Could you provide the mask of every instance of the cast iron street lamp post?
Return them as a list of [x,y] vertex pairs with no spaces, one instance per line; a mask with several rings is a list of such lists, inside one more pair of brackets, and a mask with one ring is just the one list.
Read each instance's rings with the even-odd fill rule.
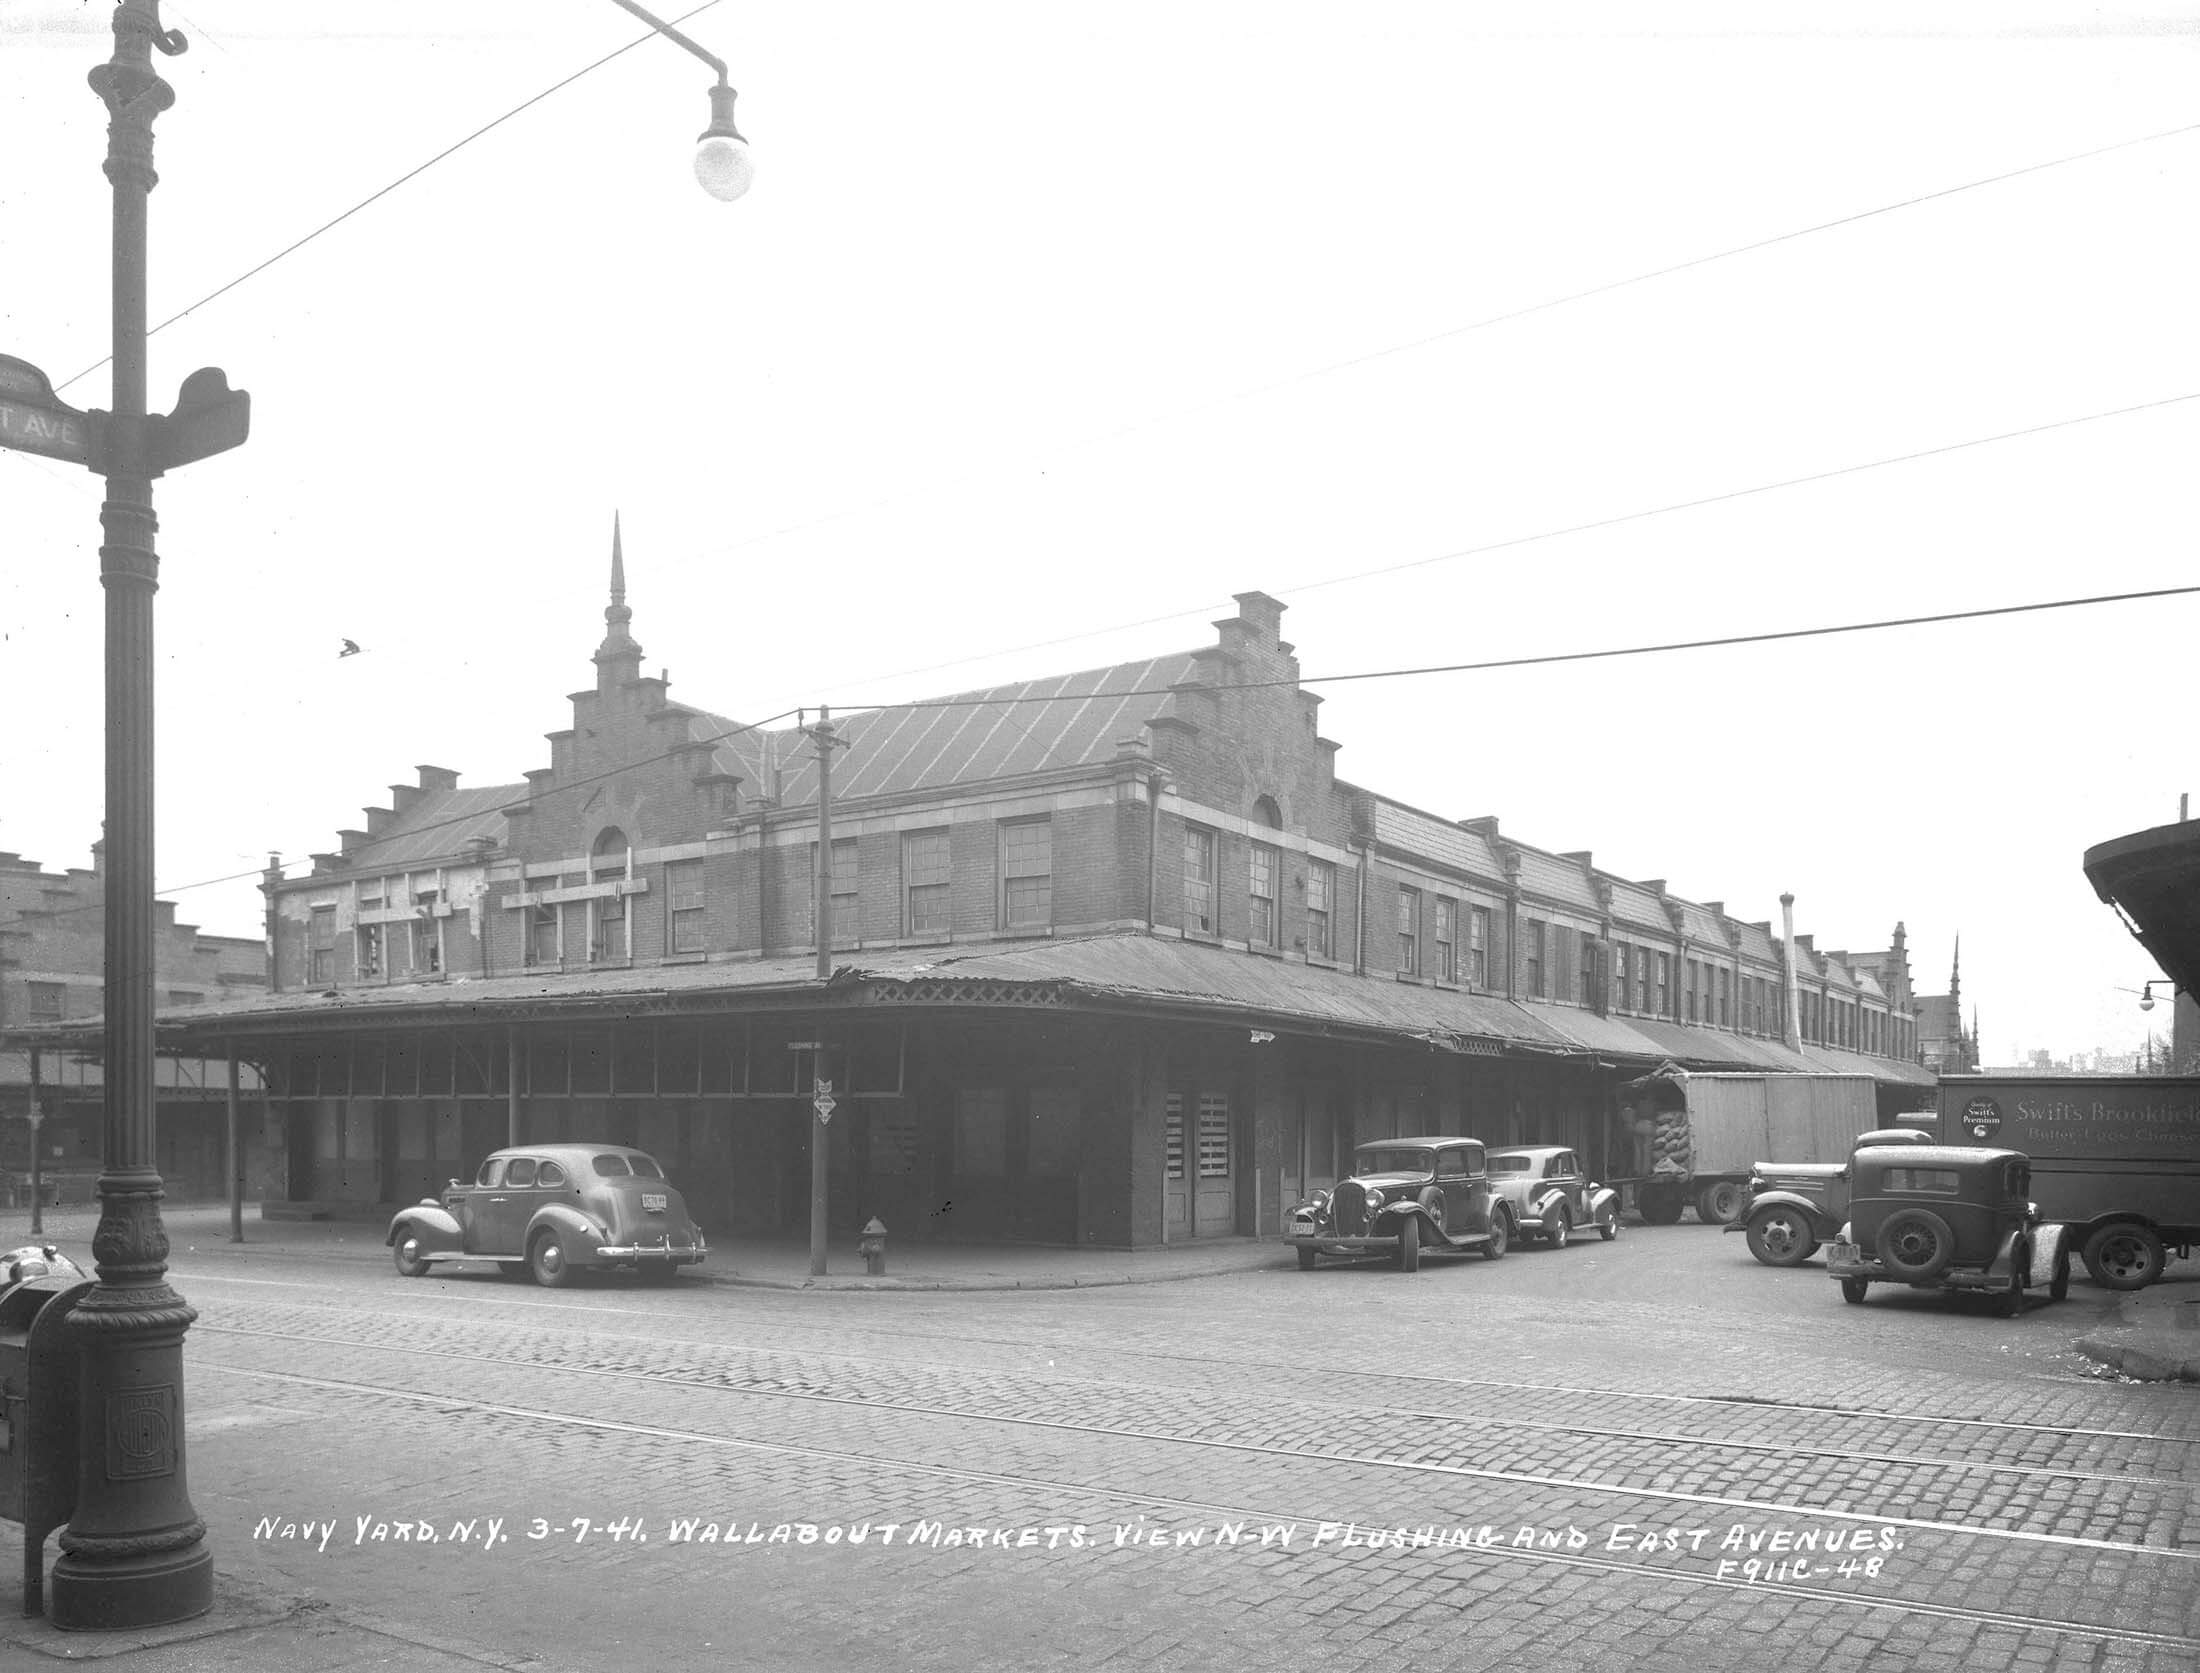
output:
[[[170,430],[185,418],[191,386],[173,418],[149,420],[146,410],[146,235],[154,118],[173,102],[173,92],[152,69],[151,50],[179,54],[184,38],[160,26],[157,0],[123,0],[113,16],[114,56],[89,77],[111,114],[105,171],[113,188],[113,407],[91,465],[106,476],[100,575],[105,589],[104,1116],[101,1215],[92,1245],[99,1280],[69,1316],[82,1350],[77,1499],[52,1575],[48,1613],[58,1627],[124,1629],[189,1619],[212,1606],[212,1557],[188,1493],[185,1465],[182,1340],[196,1314],[164,1280],[169,1244],[159,1215],[163,1184],[154,1164],[154,981],[155,977],[153,597],[157,584],[151,478],[180,459]],[[242,441],[242,404],[231,401],[216,427]]]

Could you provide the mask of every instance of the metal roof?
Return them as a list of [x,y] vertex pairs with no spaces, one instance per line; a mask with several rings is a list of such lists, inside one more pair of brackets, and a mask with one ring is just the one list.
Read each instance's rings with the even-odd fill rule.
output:
[[397,869],[463,854],[469,842],[481,837],[491,839],[500,847],[506,842],[505,809],[526,802],[529,787],[522,784],[421,791],[366,843],[345,851],[346,870],[353,873]]
[[[1202,663],[1190,652],[834,717],[835,731],[846,747],[836,752],[833,797],[838,802],[1014,776],[1111,759],[1119,742],[1175,708],[1174,684],[1197,681]],[[783,807],[802,806],[816,799],[815,750],[797,728],[770,733],[746,732],[722,745],[723,770],[741,773],[760,794],[774,794],[773,771],[778,770],[777,797]],[[720,730],[732,723],[704,717]]]

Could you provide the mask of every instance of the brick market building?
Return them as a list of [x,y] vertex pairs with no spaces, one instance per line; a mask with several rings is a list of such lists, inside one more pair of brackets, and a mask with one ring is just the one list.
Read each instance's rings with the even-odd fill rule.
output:
[[1909,996],[1865,960],[1803,946],[1801,1044],[1785,1045],[1785,951],[1770,927],[1514,838],[1492,818],[1447,819],[1342,780],[1272,597],[1245,592],[1210,644],[1186,652],[839,717],[831,780],[831,976],[819,980],[813,900],[819,818],[816,748],[801,728],[759,729],[671,700],[666,677],[644,675],[616,537],[595,676],[526,783],[464,788],[452,770],[424,765],[300,877],[267,874],[269,992],[162,1022],[172,1050],[231,1043],[265,1074],[293,1200],[412,1201],[515,1137],[625,1140],[659,1153],[708,1230],[766,1234],[807,1224],[811,1078],[830,1079],[838,1104],[827,1131],[834,1225],[883,1218],[894,1234],[1127,1246],[1277,1231],[1283,1206],[1340,1173],[1356,1141],[1432,1130],[1575,1145],[1603,1172],[1624,1172],[1613,1116],[1615,1086],[1660,1064],[1870,1073],[1891,1108],[1910,1108],[1923,1085]]
[[[91,867],[54,874],[14,853],[0,852],[0,1202],[27,1205],[33,1144],[51,1200],[89,1201],[102,1160],[104,1084],[96,1043],[87,1043],[82,1024],[100,1013],[104,1002],[104,846],[94,844]],[[156,1161],[171,1199],[219,1198],[227,1194],[227,1060],[169,1052],[156,1061]],[[266,951],[261,940],[211,935],[177,919],[172,901],[155,906],[156,1003],[172,1013],[266,987]],[[258,1131],[245,1159],[248,1178],[265,1191],[267,1146]],[[257,1098],[256,1073],[244,1066],[239,1091]]]

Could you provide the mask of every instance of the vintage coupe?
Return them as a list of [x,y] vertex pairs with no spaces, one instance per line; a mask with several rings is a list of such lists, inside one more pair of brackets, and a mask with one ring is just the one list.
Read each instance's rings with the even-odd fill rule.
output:
[[514,1147],[492,1153],[469,1185],[453,1178],[440,1201],[431,1197],[394,1215],[387,1236],[399,1274],[418,1278],[438,1261],[493,1261],[509,1276],[528,1274],[546,1288],[567,1285],[580,1270],[635,1271],[648,1280],[669,1281],[681,1267],[703,1261],[706,1241],[687,1215],[683,1200],[651,1156],[630,1146],[571,1143]]
[[[1836,1237],[1849,1212],[1851,1163],[1799,1163],[1759,1162],[1753,1166],[1748,1195],[1740,1214],[1723,1229],[1745,1234],[1750,1252],[1762,1264],[1781,1267],[1799,1265]],[[1863,1133],[1854,1143],[1855,1152],[1876,1146],[1932,1143],[1932,1135],[1917,1129],[1881,1129]]]
[[1538,1238],[1553,1249],[1565,1247],[1574,1230],[1593,1226],[1607,1242],[1619,1235],[1619,1192],[1590,1180],[1582,1169],[1576,1151],[1559,1147],[1533,1146],[1490,1150],[1488,1160],[1493,1187],[1511,1205],[1520,1236]]
[[1320,1254],[1352,1256],[1394,1250],[1399,1270],[1416,1271],[1422,1250],[1479,1251],[1488,1259],[1502,1258],[1517,1232],[1513,1207],[1493,1189],[1483,1145],[1470,1137],[1434,1136],[1381,1140],[1360,1145],[1355,1150],[1352,1175],[1327,1191],[1318,1191],[1291,1211],[1286,1240],[1296,1248],[1300,1270],[1313,1270]]
[[1898,1283],[1921,1289],[1970,1290],[1992,1294],[2011,1317],[2022,1310],[2028,1286],[2044,1271],[2050,1300],[2064,1300],[2070,1279],[2070,1255],[2061,1226],[2043,1223],[2030,1195],[2030,1160],[2018,1151],[1926,1144],[1859,1148],[1852,1158],[1849,1220],[1827,1247],[1828,1267],[1846,1302],[1863,1303],[1872,1282]]

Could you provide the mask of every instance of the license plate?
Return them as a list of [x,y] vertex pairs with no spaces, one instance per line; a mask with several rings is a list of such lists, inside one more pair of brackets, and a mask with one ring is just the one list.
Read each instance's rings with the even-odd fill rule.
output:
[[641,1200],[643,1209],[647,1212],[663,1213],[668,1205],[666,1195],[661,1193],[643,1193]]

